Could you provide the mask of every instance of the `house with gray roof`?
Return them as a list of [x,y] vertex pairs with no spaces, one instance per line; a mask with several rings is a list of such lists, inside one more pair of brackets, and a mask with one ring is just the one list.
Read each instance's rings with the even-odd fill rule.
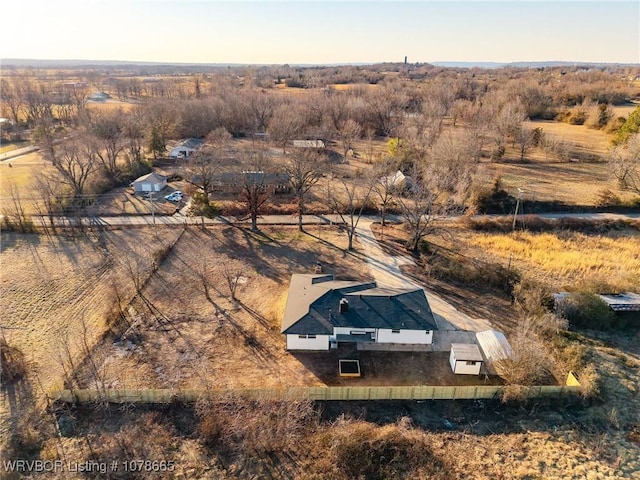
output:
[[190,138],[177,145],[176,147],[172,148],[169,154],[169,157],[174,158],[187,158],[193,153],[199,150],[204,145],[204,141],[202,139],[194,138]]
[[387,343],[392,344],[432,344],[433,332],[438,328],[423,289],[418,288],[412,289],[381,288],[374,282],[336,281],[332,274],[293,274],[291,280],[281,331],[286,337],[287,350],[328,350],[343,342]]

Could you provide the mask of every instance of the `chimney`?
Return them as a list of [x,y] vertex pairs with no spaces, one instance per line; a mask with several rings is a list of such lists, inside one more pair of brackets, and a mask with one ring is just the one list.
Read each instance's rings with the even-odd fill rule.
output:
[[339,306],[339,313],[347,313],[349,304],[346,298],[342,298],[340,301]]
[[406,55],[404,58],[404,63],[406,66],[408,59],[408,58]]

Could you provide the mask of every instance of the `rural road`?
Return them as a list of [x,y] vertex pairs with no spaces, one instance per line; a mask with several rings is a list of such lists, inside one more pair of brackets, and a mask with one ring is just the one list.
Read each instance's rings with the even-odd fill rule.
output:
[[[115,227],[128,226],[150,226],[154,225],[165,226],[201,225],[240,224],[246,225],[251,222],[247,219],[239,219],[235,217],[217,217],[213,219],[198,217],[188,217],[181,214],[172,216],[164,215],[156,215],[155,218],[150,215],[75,217],[53,217],[57,226],[71,226],[75,225]],[[640,213],[617,214],[613,213],[547,213],[533,216],[551,220],[570,218],[596,221],[601,220],[640,220]],[[258,218],[258,225],[297,225],[298,220],[297,215],[263,215]],[[339,215],[328,214],[326,215],[303,215],[303,224],[308,225],[339,224],[343,223]],[[504,218],[512,220],[513,216],[502,215],[477,215],[470,218],[475,219],[491,218],[496,219]],[[361,224],[379,221],[379,216],[362,216]],[[43,218],[48,223],[48,217],[34,216],[33,220],[36,225],[42,225]],[[390,216],[389,221],[395,223],[400,223],[401,219],[397,216]],[[525,220],[533,215],[517,215],[520,221]],[[448,217],[444,220],[450,221],[459,220],[461,216]],[[360,238],[361,233],[359,228],[356,233]]]
[[0,162],[11,160],[16,158],[33,152],[39,149],[35,146],[29,146],[9,151],[0,155]]

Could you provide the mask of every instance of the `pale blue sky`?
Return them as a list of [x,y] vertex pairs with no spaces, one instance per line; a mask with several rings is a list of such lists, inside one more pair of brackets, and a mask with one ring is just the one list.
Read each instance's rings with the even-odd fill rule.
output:
[[568,61],[640,63],[640,2],[634,1],[477,1],[365,1],[345,2],[327,1],[261,2],[173,1],[152,0],[140,1],[7,1],[1,7],[3,21],[0,30],[0,58],[125,60],[172,62],[257,63],[281,64],[402,61],[406,54],[412,62],[455,61]]

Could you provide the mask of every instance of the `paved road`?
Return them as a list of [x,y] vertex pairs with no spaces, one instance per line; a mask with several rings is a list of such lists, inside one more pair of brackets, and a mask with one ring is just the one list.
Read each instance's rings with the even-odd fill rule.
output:
[[[128,226],[160,226],[209,225],[237,224],[246,225],[251,224],[250,219],[239,219],[235,217],[217,217],[213,219],[201,217],[188,217],[180,213],[175,215],[155,215],[107,216],[85,217],[54,217],[55,224],[59,226],[79,225],[94,226],[109,226],[113,227]],[[298,221],[297,215],[266,215],[258,218],[258,225],[297,225]],[[303,215],[303,221],[305,225],[337,224],[342,223],[338,215]],[[48,224],[48,217],[34,216],[34,223],[39,226],[43,220]]]
[[[184,215],[185,209],[182,209],[180,214],[169,216],[156,214],[155,218],[151,215],[111,216],[87,217],[75,217],[71,219],[64,217],[56,217],[55,222],[60,225],[71,225],[76,224],[114,226],[139,226],[155,224],[159,226],[199,225],[203,224],[210,225],[236,223],[245,225],[250,223],[249,219],[239,219],[235,217],[218,217],[212,219],[197,217],[188,217]],[[571,218],[589,220],[635,220],[640,219],[640,213],[617,214],[613,213],[550,213],[535,215],[539,217],[551,220],[565,218]],[[298,221],[297,215],[265,215],[258,218],[258,225],[296,225]],[[326,215],[303,215],[303,224],[308,225],[333,224],[339,224],[343,223],[339,215],[330,214]],[[380,221],[378,216],[366,216],[361,219],[360,226],[376,221]],[[513,216],[495,215],[475,215],[472,219],[493,218],[513,218]],[[400,223],[402,219],[398,216],[391,216],[389,221]],[[40,216],[34,216],[35,224],[41,224]],[[462,217],[447,217],[446,220],[454,221]],[[359,228],[356,235],[368,235]],[[522,220],[526,217],[517,216]]]
[[397,288],[420,288],[424,289],[438,326],[438,332],[434,337],[433,351],[449,351],[451,343],[475,343],[475,332],[486,330],[492,328],[488,320],[473,318],[460,311],[429,290],[405,277],[400,268],[403,265],[410,265],[415,264],[412,258],[401,256],[394,256],[387,253],[380,247],[371,229],[371,219],[362,219],[358,225],[356,233],[369,267],[378,285],[382,287]]
[[38,150],[38,147],[34,146],[29,146],[10,151],[2,154],[0,154],[0,162],[8,161],[27,154],[31,153]]

